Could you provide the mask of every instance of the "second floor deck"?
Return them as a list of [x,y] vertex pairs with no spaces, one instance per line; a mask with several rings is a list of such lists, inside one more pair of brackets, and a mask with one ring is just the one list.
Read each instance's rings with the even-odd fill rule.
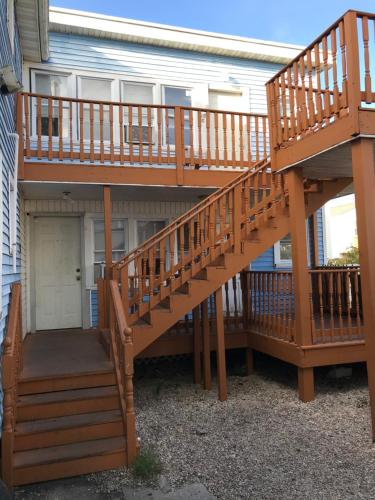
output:
[[250,167],[269,155],[268,120],[265,115],[180,106],[129,104],[120,102],[87,100],[26,93],[18,95],[18,129],[20,136],[21,179],[28,181],[71,182],[200,187],[220,187],[228,182],[242,170]]

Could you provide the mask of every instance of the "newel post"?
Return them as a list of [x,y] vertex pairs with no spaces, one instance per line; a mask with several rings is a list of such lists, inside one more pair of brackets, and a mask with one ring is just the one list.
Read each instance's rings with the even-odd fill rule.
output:
[[347,64],[347,80],[346,78],[349,114],[353,120],[353,127],[352,134],[359,134],[359,109],[361,102],[360,77],[359,47],[358,40],[357,17],[357,12],[349,11],[344,15],[344,24],[345,40]]
[[137,455],[137,443],[135,419],[134,400],[133,378],[134,374],[134,349],[131,329],[125,328],[124,334],[125,334],[124,358],[125,378],[125,392],[126,414],[127,461],[128,465],[134,461]]
[[176,178],[177,185],[183,185],[184,183],[184,125],[184,112],[178,105],[174,109],[174,122],[175,144]]
[[241,253],[241,229],[242,207],[242,186],[243,185],[239,184],[234,187],[233,194],[234,198],[233,203],[233,225],[234,247],[234,253],[237,254]]
[[[306,228],[306,213],[304,189],[304,183],[302,169],[298,168],[291,168],[286,175],[287,183],[287,187],[289,194],[289,210],[291,234],[292,246],[292,265],[294,284],[295,329],[295,341],[298,346],[307,346],[312,345],[312,316],[310,300],[310,276],[308,268],[308,262]],[[298,386],[300,399],[305,402],[310,401],[314,399],[314,391],[313,368],[304,368],[298,367]]]

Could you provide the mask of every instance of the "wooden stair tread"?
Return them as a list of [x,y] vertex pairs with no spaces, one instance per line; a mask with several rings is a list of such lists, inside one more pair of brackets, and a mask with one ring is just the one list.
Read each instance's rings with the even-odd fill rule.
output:
[[94,440],[51,447],[47,448],[43,448],[24,451],[19,451],[14,454],[14,468],[20,468],[47,465],[47,464],[58,463],[71,460],[104,455],[125,450],[126,446],[125,437],[118,437]]
[[50,375],[40,376],[25,376],[25,374],[21,372],[19,380],[19,384],[30,382],[41,381],[53,379],[57,379],[76,378],[89,376],[96,375],[104,375],[113,373],[113,366],[109,360],[106,366],[100,369],[96,369],[92,371],[87,371],[83,370],[81,371],[77,371],[73,373],[69,372],[65,373],[58,373]]
[[121,414],[120,410],[108,410],[106,411],[101,411],[89,413],[70,415],[30,421],[20,422],[16,424],[16,430],[15,428],[16,437],[19,435],[37,433],[46,432],[77,427],[87,426],[118,421],[121,420]]
[[18,402],[17,406],[25,406],[37,404],[44,404],[55,403],[66,401],[78,401],[88,399],[92,399],[109,397],[117,395],[118,391],[116,386],[102,386],[104,387],[99,387],[79,389],[66,390],[35,394],[23,395],[18,397]]

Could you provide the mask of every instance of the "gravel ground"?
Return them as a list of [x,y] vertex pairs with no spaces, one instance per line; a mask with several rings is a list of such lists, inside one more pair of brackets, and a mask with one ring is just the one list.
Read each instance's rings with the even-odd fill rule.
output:
[[[232,359],[228,401],[223,403],[217,402],[216,385],[209,393],[191,383],[192,373],[190,361],[162,362],[137,369],[136,381],[136,410],[138,430],[143,448],[154,448],[160,457],[163,467],[162,477],[155,484],[166,492],[190,483],[200,483],[219,500],[246,499],[375,499],[375,448],[370,441],[370,421],[366,375],[364,365],[354,365],[352,378],[333,380],[327,377],[328,369],[317,370],[317,399],[305,405],[299,401],[296,394],[296,370],[290,366],[259,355],[256,360],[256,373],[248,377],[240,375],[238,359]],[[102,492],[103,498],[110,498],[112,493],[146,485],[135,482],[128,471],[122,470],[89,475],[94,491]]]
[[[366,375],[364,365],[354,365],[352,378],[333,380],[327,377],[328,369],[317,370],[317,399],[309,404],[300,403],[296,395],[296,370],[290,366],[258,355],[256,366],[256,373],[248,377],[236,375],[236,368],[228,379],[229,387],[228,402],[218,403],[215,385],[210,393],[191,383],[191,368],[185,363],[161,363],[142,369],[143,377],[138,374],[136,382],[136,407],[138,428],[142,446],[155,448],[163,464],[162,484],[175,488],[187,483],[199,482],[220,500],[243,499],[375,499],[375,448],[370,441],[370,421]],[[123,486],[138,486],[127,471],[115,471],[91,476],[104,493]]]

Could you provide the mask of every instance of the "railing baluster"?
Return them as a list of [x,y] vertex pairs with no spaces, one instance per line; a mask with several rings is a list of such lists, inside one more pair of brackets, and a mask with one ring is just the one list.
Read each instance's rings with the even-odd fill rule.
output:
[[362,16],[362,34],[364,50],[364,63],[365,85],[365,101],[368,105],[372,103],[372,87],[370,69],[369,41],[368,18],[367,16]]

